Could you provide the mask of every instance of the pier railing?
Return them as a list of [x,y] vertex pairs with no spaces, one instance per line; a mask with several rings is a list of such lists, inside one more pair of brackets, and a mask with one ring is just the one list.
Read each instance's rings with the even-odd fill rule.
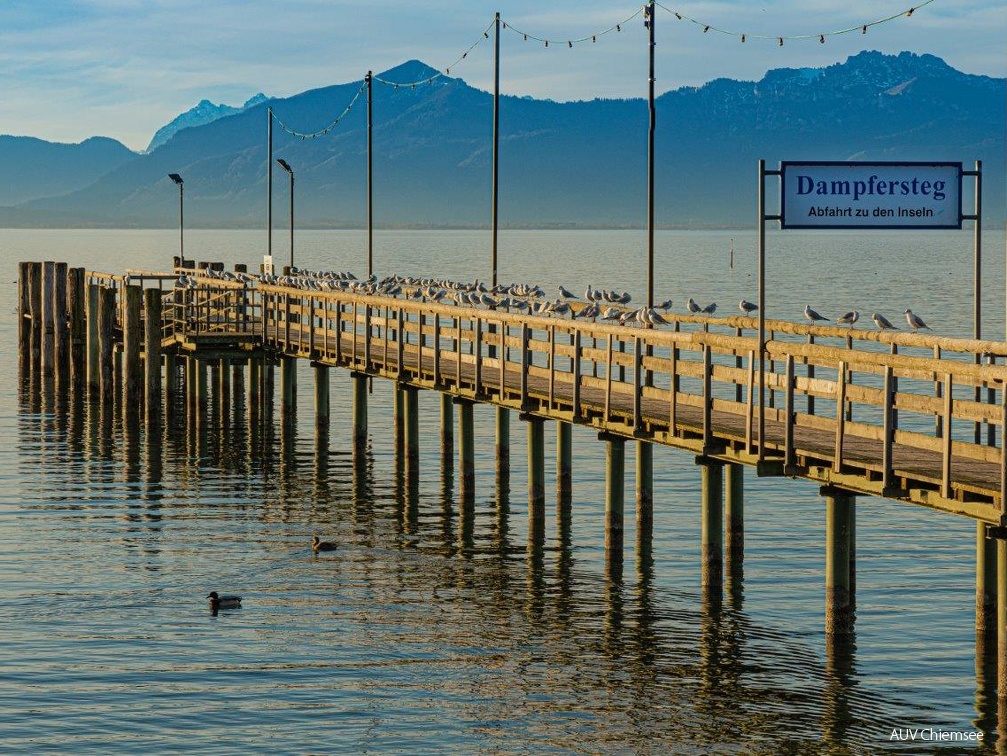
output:
[[[279,356],[300,357],[553,418],[592,426],[601,431],[687,448],[704,455],[757,464],[762,473],[798,476],[858,491],[917,502],[995,522],[1002,522],[1007,475],[1003,441],[1007,418],[1004,388],[1007,377],[1007,344],[900,332],[882,332],[769,320],[761,402],[756,319],[745,317],[716,318],[668,314],[666,327],[642,328],[385,297],[206,279],[191,288],[166,293],[165,336],[174,340],[244,334]],[[759,413],[764,417],[765,439],[759,439]]]

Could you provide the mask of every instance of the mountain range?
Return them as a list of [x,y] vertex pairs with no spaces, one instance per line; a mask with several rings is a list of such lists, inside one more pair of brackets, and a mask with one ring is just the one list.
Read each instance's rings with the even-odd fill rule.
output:
[[[758,83],[723,79],[667,92],[656,99],[656,223],[662,227],[743,227],[755,225],[758,159],[771,167],[783,160],[960,161],[968,168],[983,160],[985,222],[1003,226],[1007,80],[958,72],[936,56],[866,51],[824,68],[770,70]],[[286,160],[295,170],[297,227],[362,227],[366,217],[366,110],[364,97],[333,127],[333,121],[361,90],[358,81],[244,105],[237,112],[181,129],[143,155],[122,148],[96,169],[94,160],[66,159],[52,167],[26,162],[0,190],[1,226],[170,227],[177,223],[177,192],[166,174],[179,172],[185,178],[186,227],[265,227],[268,106],[274,111],[274,157]],[[601,99],[567,102],[503,96],[500,107],[500,219],[502,227],[644,227],[646,220],[648,108],[643,99]],[[490,221],[493,96],[414,60],[376,76],[383,81],[422,82],[398,87],[375,81],[373,92],[373,168],[374,222],[377,227],[485,227]],[[274,228],[286,226],[287,175],[274,167]],[[88,140],[77,147],[81,156],[115,145],[111,140]],[[0,165],[10,166],[7,148],[9,138],[0,138]],[[291,132],[325,132],[311,139]]]

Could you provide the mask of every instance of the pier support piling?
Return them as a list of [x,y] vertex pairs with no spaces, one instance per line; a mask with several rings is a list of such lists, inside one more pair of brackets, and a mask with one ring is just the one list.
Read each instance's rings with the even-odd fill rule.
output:
[[67,288],[67,305],[69,326],[70,374],[70,384],[75,394],[80,395],[85,386],[85,373],[86,369],[85,354],[86,332],[86,312],[85,268],[76,267],[68,269]]
[[616,568],[620,568],[623,562],[624,532],[624,513],[625,439],[607,434],[600,434],[598,439],[606,441],[606,485],[605,508],[605,557],[610,576],[615,577]]
[[405,446],[407,486],[412,491],[418,489],[420,463],[419,418],[419,389],[414,386],[405,386],[404,390],[405,410]]
[[704,597],[718,600],[722,597],[723,583],[723,473],[724,463],[707,458],[699,458],[697,462],[701,468],[701,558],[702,562],[701,581]]
[[654,447],[652,442],[637,440],[636,459],[636,555],[638,564],[648,564],[652,558],[653,524],[653,457]]
[[557,500],[559,504],[569,506],[572,499],[572,424],[559,420],[556,425],[557,434],[556,441],[556,472]]
[[495,439],[495,454],[497,486],[498,490],[504,488],[509,489],[510,463],[510,409],[498,406],[496,410]]
[[143,373],[141,360],[143,291],[141,286],[128,285],[123,287],[122,295],[124,299],[123,316],[123,394],[124,409],[131,415],[139,413],[142,402]]
[[529,543],[540,547],[544,540],[545,466],[544,441],[544,418],[526,415],[521,418],[527,420],[527,437],[529,517]]
[[102,287],[99,292],[98,317],[98,340],[99,386],[99,393],[102,403],[111,407],[114,394],[114,337],[115,315],[115,293],[111,288]]
[[475,469],[474,414],[474,402],[463,399],[456,400],[458,407],[459,459],[460,485],[460,497],[463,503],[470,503],[474,501],[475,493]]
[[290,424],[296,422],[297,386],[297,359],[292,357],[282,357],[281,362],[281,416],[283,424]]
[[826,500],[826,564],[825,568],[826,610],[825,630],[827,635],[852,635],[854,623],[854,613],[851,599],[850,568],[850,509],[855,506],[855,496],[847,491],[825,487],[822,492]]
[[354,450],[362,450],[366,448],[368,431],[367,403],[368,391],[368,375],[354,372],[351,377],[353,389],[352,433]]
[[144,329],[144,375],[145,415],[148,428],[152,427],[160,420],[162,411],[161,370],[162,303],[159,290],[151,288],[144,291],[144,308],[145,312]]
[[68,386],[70,369],[69,364],[70,351],[69,345],[68,301],[67,295],[68,281],[68,265],[64,262],[58,262],[54,264],[53,278],[53,301],[52,305],[55,384],[63,392]]
[[316,431],[327,431],[330,423],[330,368],[323,364],[315,363],[314,368],[314,387],[315,421]]
[[440,393],[440,445],[442,457],[446,459],[452,459],[454,450],[454,405],[451,395],[446,393]]

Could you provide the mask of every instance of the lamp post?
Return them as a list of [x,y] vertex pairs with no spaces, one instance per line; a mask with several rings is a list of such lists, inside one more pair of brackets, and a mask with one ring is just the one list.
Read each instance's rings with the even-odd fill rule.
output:
[[184,190],[183,185],[184,183],[182,177],[176,173],[171,173],[167,175],[179,187],[179,253],[180,263],[179,267],[185,267],[183,232],[183,223],[184,215],[183,210],[184,206],[183,202]]
[[290,205],[289,215],[290,221],[290,268],[293,269],[294,265],[294,173],[291,167],[283,158],[276,160],[277,164],[287,172],[289,176],[289,183]]

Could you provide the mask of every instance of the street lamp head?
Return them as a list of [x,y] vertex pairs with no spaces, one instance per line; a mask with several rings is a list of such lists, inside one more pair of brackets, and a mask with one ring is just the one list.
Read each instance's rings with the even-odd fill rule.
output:
[[181,186],[183,183],[183,179],[179,174],[175,173],[171,173],[167,176],[175,183]]
[[291,167],[285,160],[281,158],[275,161],[287,172],[293,176],[293,171]]

